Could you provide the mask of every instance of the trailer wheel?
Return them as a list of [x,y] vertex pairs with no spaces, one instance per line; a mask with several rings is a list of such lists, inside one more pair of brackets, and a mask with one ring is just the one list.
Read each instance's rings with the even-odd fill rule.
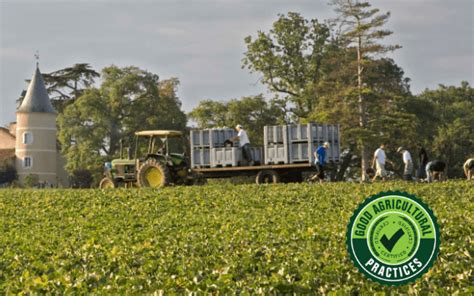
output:
[[257,175],[255,181],[256,179],[256,184],[262,184],[279,183],[280,181],[280,177],[276,171],[272,170],[261,170]]

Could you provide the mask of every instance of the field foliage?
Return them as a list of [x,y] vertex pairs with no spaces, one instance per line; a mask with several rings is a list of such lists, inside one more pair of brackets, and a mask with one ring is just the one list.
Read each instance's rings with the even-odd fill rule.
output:
[[[338,292],[342,294],[379,292],[386,293],[473,293],[472,283],[473,279],[474,187],[472,182],[459,181],[434,184],[391,183],[370,185],[339,183],[319,185],[296,184],[261,186],[251,185],[216,185],[166,188],[162,190],[0,190],[0,294],[50,292],[54,294],[75,293],[141,294],[161,291],[183,293],[190,291],[251,294],[260,293],[321,293]],[[441,247],[440,256],[431,271],[413,284],[400,287],[386,287],[369,281],[359,273],[348,258],[345,243],[345,232],[348,221],[358,203],[368,196],[389,189],[401,189],[417,195],[433,209],[441,228]]]

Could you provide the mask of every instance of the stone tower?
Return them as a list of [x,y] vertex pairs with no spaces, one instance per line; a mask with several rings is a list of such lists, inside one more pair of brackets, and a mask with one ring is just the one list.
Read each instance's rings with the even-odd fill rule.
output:
[[37,64],[36,70],[29,85],[26,95],[16,113],[17,122],[15,151],[16,159],[16,167],[21,184],[27,175],[33,174],[39,176],[39,181],[47,186],[57,186],[57,147],[56,143],[57,135],[56,118],[57,114],[50,101],[44,82],[44,81]]

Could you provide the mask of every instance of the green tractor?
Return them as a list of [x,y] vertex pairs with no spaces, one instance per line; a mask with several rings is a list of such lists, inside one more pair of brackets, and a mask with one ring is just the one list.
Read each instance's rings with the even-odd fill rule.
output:
[[[184,152],[184,140],[182,132],[170,130],[153,130],[149,131],[140,131],[135,133],[135,151],[133,159],[129,149],[127,158],[122,158],[122,146],[120,149],[120,159],[115,159],[110,163],[106,163],[105,176],[100,182],[99,187],[104,188],[127,187],[146,187],[157,188],[166,186],[172,184],[189,184],[193,181],[189,173],[189,168],[185,153],[171,153],[169,148],[176,147],[176,144],[181,144]],[[141,145],[146,139],[147,147]],[[139,154],[145,154],[145,157],[138,157]],[[171,142],[172,138],[179,141]]]

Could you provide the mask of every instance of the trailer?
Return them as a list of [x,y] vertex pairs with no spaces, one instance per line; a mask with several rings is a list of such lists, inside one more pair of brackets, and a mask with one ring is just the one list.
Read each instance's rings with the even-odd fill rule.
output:
[[234,130],[222,128],[216,129],[193,130],[190,135],[191,139],[191,162],[190,175],[199,182],[206,179],[217,178],[229,178],[242,176],[249,177],[254,177],[257,184],[287,182],[301,182],[305,173],[316,173],[317,169],[314,165],[316,148],[326,142],[330,145],[326,153],[326,159],[329,164],[326,168],[331,169],[331,164],[339,162],[340,150],[340,138],[339,125],[310,123],[306,124],[294,124],[270,126],[264,126],[263,147],[252,147],[252,159],[258,163],[254,166],[249,166],[242,157],[240,149],[235,145],[227,148],[224,144],[225,140],[236,134]]
[[214,178],[229,178],[242,176],[249,177],[254,177],[256,184],[278,183],[297,182],[303,182],[303,173],[316,173],[316,168],[308,163],[297,163],[295,164],[283,164],[265,165],[249,166],[229,167],[207,168],[202,168],[192,169],[193,174],[197,180],[202,180]]

